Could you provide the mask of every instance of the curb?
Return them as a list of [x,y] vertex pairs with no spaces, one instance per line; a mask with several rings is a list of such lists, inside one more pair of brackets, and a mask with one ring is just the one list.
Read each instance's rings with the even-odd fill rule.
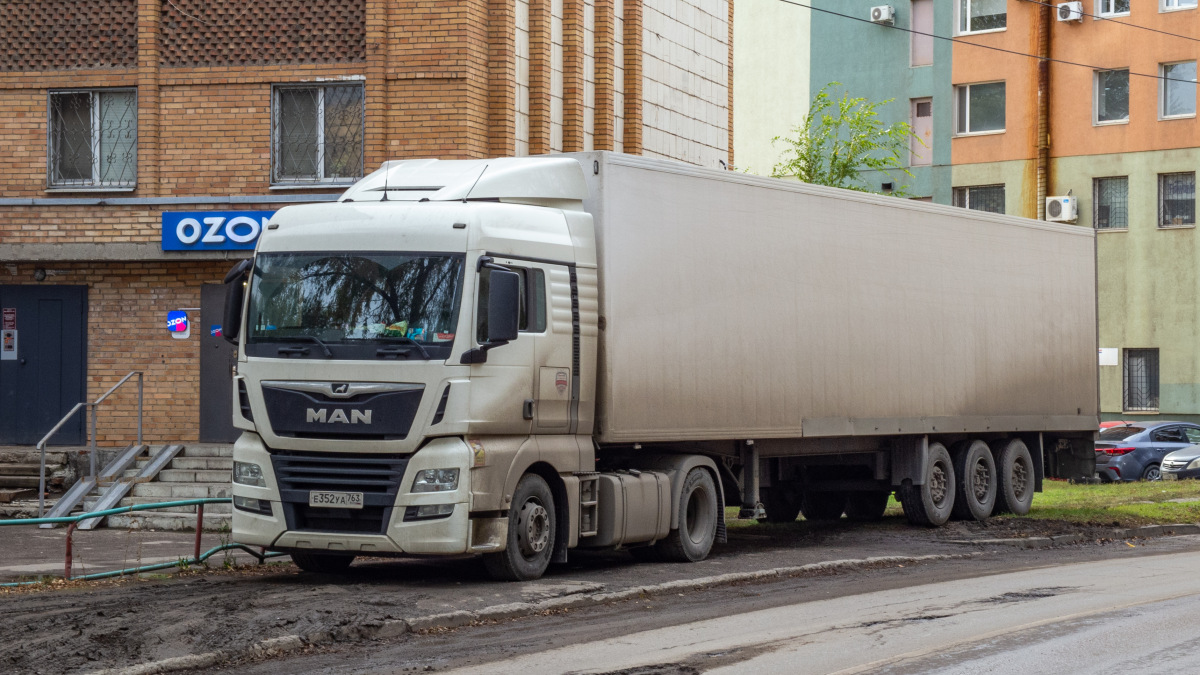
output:
[[634,587],[618,591],[571,595],[534,602],[519,602],[496,605],[473,611],[464,610],[403,619],[378,621],[311,633],[305,636],[287,635],[263,640],[243,648],[215,651],[166,659],[127,667],[94,671],[92,675],[154,675],[210,667],[234,659],[281,655],[298,651],[308,646],[352,640],[395,637],[403,634],[452,629],[480,622],[508,620],[532,615],[621,601],[634,598],[793,576],[808,573],[855,569],[879,564],[903,564],[973,558],[981,553],[965,553],[916,556],[883,556],[860,559],[845,559],[749,572],[733,573]]
[[[1073,533],[1048,537],[1002,538],[963,540],[950,540],[945,543],[982,546],[1006,546],[1025,549],[1047,548],[1053,546],[1090,540],[1092,537],[1078,533]],[[1200,534],[1200,524],[1173,524],[1169,525],[1152,525],[1133,528],[1116,528],[1111,530],[1110,537],[1114,539],[1143,538],[1166,536],[1176,536]]]

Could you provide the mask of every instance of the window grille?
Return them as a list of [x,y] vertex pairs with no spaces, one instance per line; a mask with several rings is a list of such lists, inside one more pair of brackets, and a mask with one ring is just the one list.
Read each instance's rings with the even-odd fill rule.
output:
[[89,91],[52,92],[49,97],[49,114],[48,183],[49,187],[135,187],[137,162],[137,103],[135,90],[97,90]]
[[1128,177],[1111,177],[1109,178],[1097,178],[1094,182],[1094,226],[1098,229],[1128,229]]
[[351,183],[363,175],[364,101],[362,85],[344,85],[295,87],[276,87],[274,99],[273,184],[322,182],[335,183]]
[[965,208],[995,213],[1005,213],[1005,185],[993,185],[991,186],[979,186],[954,188],[953,197],[953,205]]
[[1159,174],[1159,227],[1165,227],[1195,225],[1195,172]]
[[1157,411],[1159,407],[1159,349],[1125,349],[1124,365],[1123,409],[1130,412],[1145,411]]

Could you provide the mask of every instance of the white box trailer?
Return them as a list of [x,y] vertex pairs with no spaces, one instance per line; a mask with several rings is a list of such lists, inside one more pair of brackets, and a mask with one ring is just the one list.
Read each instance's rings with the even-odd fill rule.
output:
[[231,270],[225,334],[240,345],[233,423],[245,432],[235,446],[234,540],[290,552],[305,569],[341,570],[354,555],[481,553],[497,578],[532,579],[574,547],[630,548],[639,557],[698,560],[724,535],[724,505],[741,503],[743,516],[774,520],[881,517],[893,492],[914,524],[940,525],[952,517],[984,519],[997,509],[1026,512],[1044,474],[1091,476],[1098,405],[1094,235],[1092,230],[603,152],[532,158],[390,162],[346,192],[337,204],[282,208],[263,232],[254,261]]

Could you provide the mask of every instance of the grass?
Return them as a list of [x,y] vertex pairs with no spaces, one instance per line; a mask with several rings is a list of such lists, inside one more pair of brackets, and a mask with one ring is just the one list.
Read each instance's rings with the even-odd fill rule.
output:
[[[1175,481],[1119,483],[1092,485],[1072,484],[1059,480],[1045,480],[1042,493],[1035,495],[1031,512],[1022,518],[1125,527],[1156,524],[1200,523],[1200,481]],[[726,508],[727,524],[733,528],[755,524],[753,520],[737,520],[738,507]],[[903,517],[902,506],[892,497],[889,501],[884,517]],[[1015,519],[1012,515],[994,516],[1001,519]]]

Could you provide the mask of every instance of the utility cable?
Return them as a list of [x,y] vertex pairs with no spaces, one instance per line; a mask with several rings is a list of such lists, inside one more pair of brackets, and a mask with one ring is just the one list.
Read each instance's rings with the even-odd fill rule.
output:
[[[1102,71],[1123,70],[1119,68],[1103,67],[1060,59],[1045,57],[1009,49],[981,44],[965,40],[959,37],[949,37],[888,24],[879,24],[871,20],[816,7],[793,0],[779,0],[780,2],[839,17],[873,25],[950,42],[1043,61],[1085,68],[1095,71]],[[1167,77],[1162,75],[1141,73],[1129,70],[1128,75],[1166,81],[1173,81],[1187,84],[1196,85],[1196,80],[1188,80]]]
[[[1096,14],[1090,14],[1081,10],[1079,14],[1083,16],[1087,16],[1097,20],[1104,21],[1128,27],[1193,41],[1200,42],[1200,38],[1173,33],[1135,24]],[[1044,2],[1037,0],[1023,0],[1031,4],[1041,5],[1046,7],[1057,8],[1057,4]]]

